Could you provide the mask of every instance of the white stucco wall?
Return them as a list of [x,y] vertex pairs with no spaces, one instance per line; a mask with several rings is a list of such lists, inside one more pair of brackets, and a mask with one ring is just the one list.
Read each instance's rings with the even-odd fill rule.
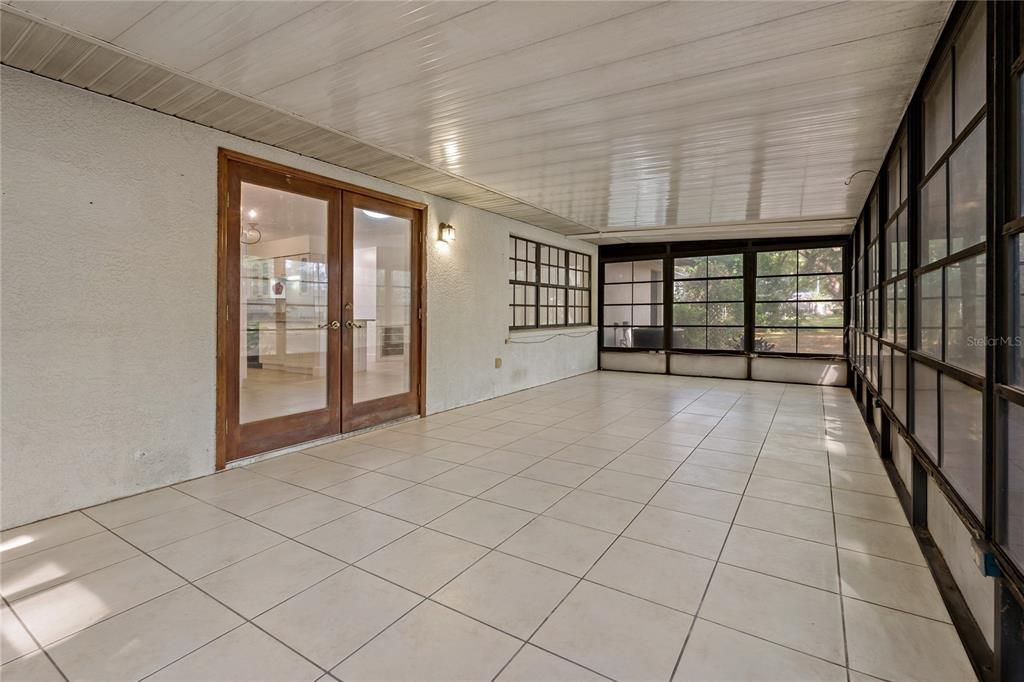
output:
[[217,187],[217,149],[221,146],[428,204],[428,229],[443,221],[456,225],[457,241],[449,250],[428,239],[427,280],[427,408],[435,412],[596,369],[595,335],[555,338],[545,343],[507,344],[507,245],[509,232],[595,254],[597,248],[503,217],[4,67],[0,126],[2,201],[2,284],[0,434],[0,525],[4,528],[208,473],[214,468]]

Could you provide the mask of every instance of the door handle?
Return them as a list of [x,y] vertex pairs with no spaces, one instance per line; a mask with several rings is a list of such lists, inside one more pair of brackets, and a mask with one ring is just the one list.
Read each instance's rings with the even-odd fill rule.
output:
[[363,324],[356,322],[352,320],[347,320],[345,325],[348,329],[361,328],[363,327]]
[[337,321],[331,321],[330,323],[326,323],[318,326],[319,329],[323,329],[328,328],[335,330],[340,329],[341,324]]

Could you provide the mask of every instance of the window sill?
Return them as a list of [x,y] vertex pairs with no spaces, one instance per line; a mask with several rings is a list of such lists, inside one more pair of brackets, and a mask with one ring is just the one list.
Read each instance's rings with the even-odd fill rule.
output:
[[583,336],[592,333],[596,333],[598,329],[596,325],[583,325],[577,326],[548,327],[535,329],[507,330],[507,340],[529,339],[531,338],[555,336],[573,336],[578,335]]

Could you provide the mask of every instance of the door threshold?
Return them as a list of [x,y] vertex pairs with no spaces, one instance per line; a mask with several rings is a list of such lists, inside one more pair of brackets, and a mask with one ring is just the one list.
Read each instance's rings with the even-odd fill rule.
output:
[[224,470],[228,470],[257,463],[280,456],[297,452],[311,448],[348,439],[375,431],[386,429],[403,423],[422,419],[421,415],[412,415],[347,433],[333,435],[322,438],[300,443],[234,460],[228,462]]

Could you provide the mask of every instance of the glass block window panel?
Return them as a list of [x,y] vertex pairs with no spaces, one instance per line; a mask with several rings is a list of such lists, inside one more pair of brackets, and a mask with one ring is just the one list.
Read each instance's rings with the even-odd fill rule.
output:
[[949,163],[950,206],[949,219],[949,249],[952,254],[986,240],[986,129],[983,121],[971,133],[954,152]]
[[941,378],[942,398],[942,451],[940,468],[969,507],[981,517],[983,481],[982,435],[983,413],[982,393],[944,374]]
[[914,396],[913,433],[932,460],[938,462],[938,375],[934,370],[920,363],[914,362]]
[[919,256],[921,265],[925,265],[947,256],[946,174],[944,168],[932,176],[921,191],[921,231]]
[[942,269],[922,274],[918,279],[918,299],[919,351],[941,359],[942,325]]
[[984,253],[945,267],[946,281],[945,314],[945,361],[978,374],[985,374],[986,296],[986,270]]

